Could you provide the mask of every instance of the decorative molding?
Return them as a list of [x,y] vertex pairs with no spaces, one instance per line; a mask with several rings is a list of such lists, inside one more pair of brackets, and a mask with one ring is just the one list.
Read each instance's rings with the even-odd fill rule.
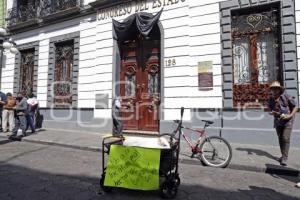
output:
[[281,16],[281,26],[280,24],[281,32],[281,63],[283,71],[282,74],[284,85],[287,91],[290,95],[294,96],[296,101],[298,102],[299,95],[298,86],[298,79],[297,75],[292,77],[291,74],[298,74],[296,40],[295,8],[295,4],[294,0],[281,0],[273,1],[275,0],[256,1],[228,0],[219,3],[221,20],[221,26],[220,28],[221,32],[222,54],[222,65],[223,87],[223,108],[233,108],[233,59],[232,54],[229,54],[226,52],[231,51],[232,53],[231,28],[231,12],[239,10],[248,10],[252,8],[257,10],[260,7],[265,7],[271,4],[278,4],[280,9]]
[[21,63],[21,51],[25,51],[30,49],[34,49],[34,75],[33,92],[36,96],[37,94],[37,84],[38,78],[37,80],[38,72],[38,68],[39,50],[39,42],[37,41],[35,42],[29,43],[21,45],[18,45],[17,47],[20,52],[17,55],[16,53],[15,59],[14,78],[14,83],[13,92],[15,95],[18,91],[19,92],[20,77]]
[[50,38],[49,51],[48,80],[47,107],[55,107],[53,104],[52,93],[52,89],[51,87],[54,80],[55,60],[55,44],[57,43],[64,42],[72,40],[74,41],[74,55],[73,59],[72,88],[73,92],[72,93],[72,103],[71,107],[74,108],[78,107],[77,106],[78,100],[78,82],[79,62],[79,52],[80,36],[80,32],[76,32],[72,33],[59,36],[52,38]]

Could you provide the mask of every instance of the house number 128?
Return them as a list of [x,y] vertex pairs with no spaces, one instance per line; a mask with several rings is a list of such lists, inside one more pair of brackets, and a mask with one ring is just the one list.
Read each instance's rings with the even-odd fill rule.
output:
[[175,58],[173,59],[168,59],[165,61],[166,63],[165,62],[166,66],[175,66],[176,64],[176,59]]

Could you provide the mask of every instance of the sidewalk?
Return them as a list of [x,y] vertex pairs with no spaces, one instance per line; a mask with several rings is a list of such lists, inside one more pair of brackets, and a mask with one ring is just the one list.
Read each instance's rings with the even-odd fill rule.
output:
[[[279,147],[275,146],[250,145],[244,144],[231,143],[233,154],[231,163],[227,168],[233,169],[267,173],[271,173],[283,175],[299,176],[300,164],[299,160],[300,156],[300,148],[291,147],[290,152],[290,156],[288,164],[288,167],[281,167],[275,159],[280,156]],[[54,145],[92,151],[101,151],[102,137],[110,133],[78,132],[62,130],[48,129],[50,130],[41,130],[34,134],[28,136],[22,139],[22,141],[34,143]],[[180,162],[186,164],[196,165],[200,164],[200,161],[196,159],[192,159],[189,157],[191,154],[185,142],[182,141]],[[7,133],[0,133],[0,138],[3,139],[7,138]]]

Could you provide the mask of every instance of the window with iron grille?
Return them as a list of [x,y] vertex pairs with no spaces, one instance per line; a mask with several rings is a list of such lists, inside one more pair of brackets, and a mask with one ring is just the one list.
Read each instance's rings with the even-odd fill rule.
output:
[[19,90],[20,92],[24,92],[27,95],[33,92],[34,76],[34,61],[35,56],[34,54],[35,50],[34,49],[31,49],[27,50],[21,51],[21,62],[20,69],[19,86]]
[[261,105],[266,106],[269,96],[269,84],[276,79],[282,82],[282,73],[280,48],[281,50],[279,10],[276,8],[270,8],[267,10],[262,10],[254,12],[249,11],[245,12],[232,12],[232,28],[233,62],[233,102],[235,107],[240,106],[256,107]]
[[53,97],[55,106],[67,106],[72,105],[72,82],[73,72],[74,50],[74,44],[73,40],[69,41],[55,44],[55,65],[54,80],[53,84],[54,98]]

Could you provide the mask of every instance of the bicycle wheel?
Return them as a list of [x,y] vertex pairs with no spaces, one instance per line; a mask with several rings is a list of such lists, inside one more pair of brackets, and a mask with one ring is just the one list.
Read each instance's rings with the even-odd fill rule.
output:
[[216,136],[206,138],[200,145],[200,149],[202,152],[202,154],[200,154],[201,161],[203,161],[205,165],[209,166],[214,167],[224,168],[227,167],[231,160],[232,156],[232,150],[230,144],[224,139],[220,137]]

